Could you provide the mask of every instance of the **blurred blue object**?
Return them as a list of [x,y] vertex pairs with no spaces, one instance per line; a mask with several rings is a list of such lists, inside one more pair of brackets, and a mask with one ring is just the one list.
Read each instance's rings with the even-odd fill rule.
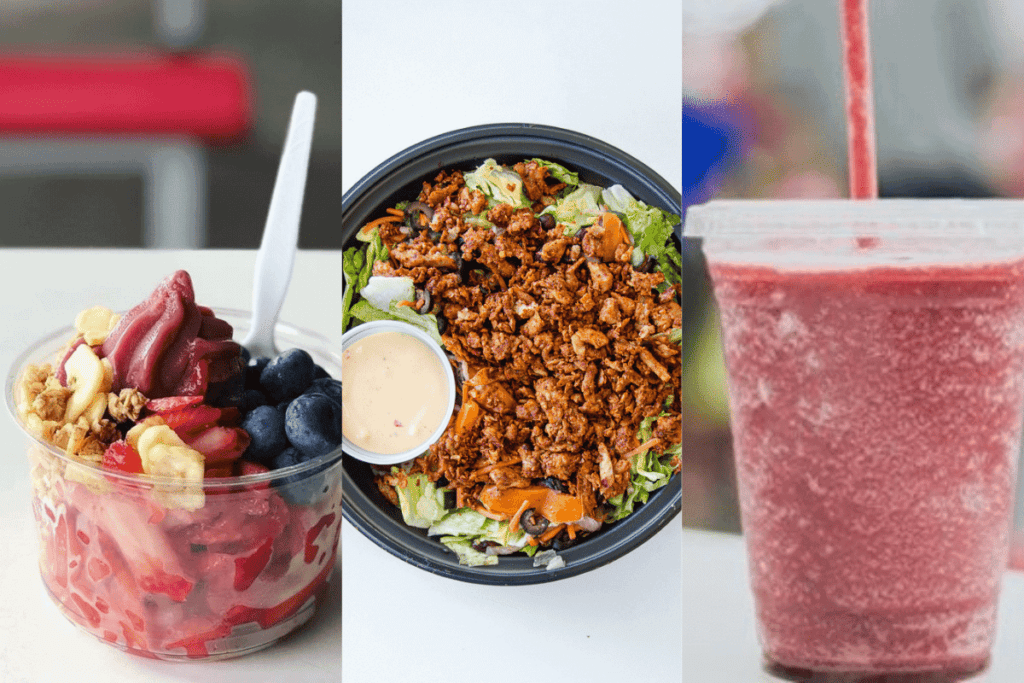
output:
[[726,170],[742,158],[745,150],[743,116],[737,105],[724,101],[704,103],[683,101],[682,110],[682,206],[684,213],[687,206],[705,201],[713,196],[721,188],[721,179]]
[[[701,203],[715,196],[721,188],[722,178],[729,169],[740,162],[745,154],[747,137],[745,133],[751,127],[745,124],[745,114],[737,105],[727,101],[697,102],[684,100],[682,110],[682,211],[684,216],[689,205]],[[707,276],[700,250],[695,240],[683,239],[683,329],[692,332],[699,326],[706,297]]]

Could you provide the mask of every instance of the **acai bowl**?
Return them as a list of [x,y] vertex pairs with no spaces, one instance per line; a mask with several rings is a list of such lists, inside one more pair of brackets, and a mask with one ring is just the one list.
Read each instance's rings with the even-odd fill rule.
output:
[[[103,642],[140,656],[172,660],[208,660],[234,657],[265,648],[308,621],[327,598],[326,583],[335,565],[340,527],[340,447],[300,461],[259,466],[246,452],[251,441],[237,442],[244,418],[229,401],[190,401],[173,409],[177,399],[152,399],[138,407],[135,422],[160,422],[171,431],[178,429],[183,444],[167,445],[172,436],[162,429],[164,446],[148,452],[148,465],[156,467],[157,455],[201,449],[208,457],[196,479],[184,481],[171,462],[163,474],[136,472],[123,445],[98,455],[94,449],[55,444],[52,435],[26,423],[22,380],[28,367],[59,366],[68,355],[68,344],[78,330],[67,326],[32,344],[13,364],[6,385],[9,410],[26,437],[31,474],[32,504],[39,540],[39,569],[47,592],[67,619]],[[281,323],[275,328],[278,345],[305,350],[322,374],[340,376],[340,358],[327,339],[316,333]],[[247,330],[249,314],[231,309],[205,309],[232,328],[231,337],[241,340]],[[114,425],[113,440],[127,443],[126,422]],[[144,435],[136,443],[138,453],[146,449]]]

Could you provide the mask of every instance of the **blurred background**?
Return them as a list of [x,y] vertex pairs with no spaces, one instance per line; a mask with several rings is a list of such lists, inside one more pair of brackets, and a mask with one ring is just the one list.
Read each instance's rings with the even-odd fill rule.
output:
[[[683,77],[683,205],[728,197],[759,198],[841,197],[847,195],[845,128],[837,0],[684,0]],[[1016,0],[874,0],[870,14],[880,189],[881,196],[1024,197],[1024,4]],[[684,310],[687,338],[684,344],[684,525],[737,532],[739,528],[722,359],[706,273],[695,243],[686,243]],[[1024,500],[1019,500],[1018,520],[1024,519]]]
[[301,248],[340,249],[340,16],[340,0],[1,0],[0,5],[0,223],[0,246],[258,247],[295,93],[306,88],[318,96],[318,111],[300,233]]

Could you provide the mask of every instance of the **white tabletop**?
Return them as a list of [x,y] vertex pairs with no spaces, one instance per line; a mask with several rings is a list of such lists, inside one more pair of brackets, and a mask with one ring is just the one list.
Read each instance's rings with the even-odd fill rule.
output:
[[[7,415],[0,422],[0,441],[5,447],[0,463],[0,525],[8,539],[0,560],[0,682],[12,683],[74,680],[78,683],[178,682],[193,681],[258,683],[269,679],[311,683],[340,682],[341,615],[340,569],[331,578],[330,607],[320,611],[302,630],[269,649],[239,659],[222,662],[173,664],[129,655],[97,641],[67,621],[49,599],[39,577],[37,543],[30,505],[29,471],[23,435]],[[99,303],[114,309],[126,309],[141,301],[164,276],[182,267],[191,273],[199,304],[249,310],[255,251],[0,250],[0,336],[0,367],[6,373],[14,359],[28,343],[72,322],[80,310]],[[299,252],[281,320],[314,330],[340,343],[337,312],[340,308],[341,261],[339,252]]]
[[[686,530],[683,535],[684,611],[686,615],[683,640],[683,657],[686,680],[704,683],[727,683],[777,680],[761,672],[761,649],[756,641],[752,593],[749,588],[745,550],[741,536]],[[971,683],[1020,683],[1024,665],[1024,573],[1007,571],[1001,595],[996,640],[990,668],[987,672],[971,679]]]
[[[342,3],[343,187],[347,189],[378,164],[413,144],[446,131],[486,123],[528,122],[572,129],[610,143],[646,163],[675,187],[681,187],[681,4],[662,0],[499,3],[464,0],[443,3],[389,0]],[[470,585],[420,571],[380,549],[347,523],[342,523],[343,569],[345,578],[343,675],[346,683],[401,680],[576,681],[642,680],[646,683],[678,683],[682,676],[679,648],[682,635],[680,557],[681,527],[678,518],[643,546],[605,567],[552,584],[510,588]]]

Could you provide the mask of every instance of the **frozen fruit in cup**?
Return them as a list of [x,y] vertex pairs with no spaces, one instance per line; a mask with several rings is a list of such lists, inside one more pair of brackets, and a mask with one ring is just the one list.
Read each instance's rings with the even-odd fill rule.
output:
[[[340,529],[340,442],[286,463],[281,454],[294,449],[280,420],[283,439],[278,450],[254,459],[254,434],[245,429],[253,409],[242,401],[245,391],[254,391],[253,404],[267,405],[267,389],[257,381],[246,389],[247,352],[231,339],[248,318],[245,313],[215,310],[196,304],[189,274],[179,270],[159,285],[150,297],[122,316],[98,306],[81,313],[74,324],[34,344],[15,364],[8,381],[8,406],[29,437],[34,509],[40,541],[40,569],[47,591],[69,619],[98,638],[135,654],[162,659],[206,659],[232,657],[268,646],[309,619],[326,593],[324,588],[335,563]],[[285,378],[293,395],[282,403],[281,416],[293,401],[325,400],[334,390],[341,364],[327,341],[315,334],[281,326],[277,338],[297,348],[314,371]],[[303,433],[331,434],[332,418],[340,425],[331,404],[314,417],[329,424],[301,424]]]
[[685,233],[702,238],[721,318],[741,510],[761,644],[771,669],[798,680],[831,674],[885,676],[927,674],[954,680],[985,668],[991,652],[1001,576],[1006,560],[1024,401],[1024,210],[1020,202],[881,200],[866,202],[715,202],[689,209]]

